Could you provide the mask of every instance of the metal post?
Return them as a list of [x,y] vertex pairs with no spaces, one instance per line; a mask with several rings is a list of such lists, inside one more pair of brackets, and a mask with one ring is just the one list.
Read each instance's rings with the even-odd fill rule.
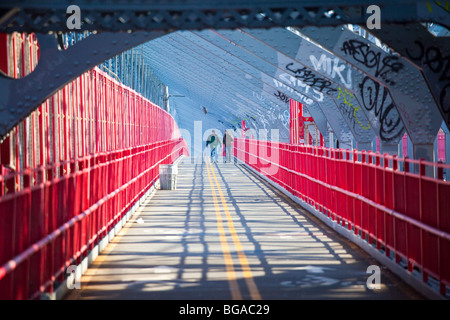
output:
[[[433,162],[435,162],[434,155],[434,148],[433,144],[414,144],[413,147],[413,158],[417,160],[422,159],[426,161]],[[427,165],[425,174],[430,177],[434,177],[434,171],[432,167],[428,166]]]
[[329,145],[326,147],[333,148],[335,147],[334,137],[334,133],[330,126],[328,124],[328,129]]
[[[443,124],[442,127],[444,131],[445,135],[445,162],[446,164],[450,164],[450,132],[448,128],[447,128],[445,124]],[[444,176],[445,180],[449,181],[450,179],[450,169],[445,169],[444,172]]]
[[398,144],[394,144],[390,145],[380,142],[380,153],[384,154],[386,153],[392,155],[398,155],[399,153],[399,146]]
[[168,112],[170,112],[169,99],[169,94],[168,87],[165,87],[164,104],[165,110]]
[[372,150],[372,143],[357,143],[356,141],[356,149],[361,151],[365,150],[363,151],[368,151]]

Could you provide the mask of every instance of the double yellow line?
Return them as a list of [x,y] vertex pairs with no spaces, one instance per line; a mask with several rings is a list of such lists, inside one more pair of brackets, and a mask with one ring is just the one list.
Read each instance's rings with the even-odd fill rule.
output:
[[225,231],[224,224],[216,192],[216,188],[221,200],[226,222],[240,263],[242,268],[243,276],[247,285],[250,295],[253,300],[260,300],[262,299],[258,289],[254,281],[251,269],[241,243],[237,234],[223,193],[215,173],[213,166],[209,163],[207,163],[207,171],[212,193],[217,221],[217,226],[225,262],[227,276],[231,291],[232,299],[237,300],[242,300],[242,295],[237,280],[237,276],[235,270],[234,265]]

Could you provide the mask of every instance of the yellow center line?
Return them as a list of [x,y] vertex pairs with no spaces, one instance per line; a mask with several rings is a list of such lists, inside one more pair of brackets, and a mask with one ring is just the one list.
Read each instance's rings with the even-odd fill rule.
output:
[[237,281],[236,272],[235,274],[234,266],[229,247],[224,230],[222,218],[213,182],[211,178],[211,174],[208,165],[207,166],[208,176],[212,192],[217,222],[217,226],[219,234],[220,241],[225,262],[226,271],[228,280],[230,287],[231,295],[233,300],[242,300],[242,296]]
[[[260,300],[262,299],[258,289],[254,281],[252,273],[246,256],[242,245],[235,229],[234,224],[223,193],[219,183],[216,176],[213,166],[211,164],[211,169],[213,176],[215,182],[220,196],[223,208],[227,218],[227,223],[241,264],[243,271],[244,277],[250,293],[251,298],[254,300]],[[209,169],[208,172],[209,175]]]

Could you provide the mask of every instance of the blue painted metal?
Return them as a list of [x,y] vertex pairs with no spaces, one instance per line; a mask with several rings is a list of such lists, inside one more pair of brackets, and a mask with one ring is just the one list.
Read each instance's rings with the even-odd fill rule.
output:
[[[365,24],[369,16],[366,10],[374,2],[363,0],[348,0],[344,2],[301,0],[250,0],[246,1],[230,0],[203,1],[199,0],[136,0],[131,2],[124,0],[79,0],[75,2],[81,9],[83,30],[112,31],[141,30],[163,30],[167,31],[203,29],[213,27],[217,29],[232,29],[242,27],[261,28],[316,25],[321,26],[327,25],[358,24]],[[0,31],[27,31],[42,32],[67,30],[66,22],[68,2],[53,0],[23,0],[19,1],[3,0],[0,4],[0,8],[5,12],[15,9],[11,14],[1,19]],[[445,10],[436,5],[437,1],[408,0],[398,1],[376,1],[382,10],[381,23],[434,22],[450,26]]]
[[[339,110],[336,104],[325,91],[317,90],[302,82],[278,67],[278,60],[286,57],[272,48],[268,47],[258,47],[250,45],[251,39],[245,38],[241,38],[242,34],[240,31],[231,31],[209,32],[204,31],[196,33],[249,64],[260,70],[260,79],[267,81],[275,82],[278,90],[284,90],[283,93],[298,101],[305,103],[306,99],[299,99],[300,95],[308,98],[312,101],[317,101],[323,109],[323,114],[327,115],[327,119],[341,142],[343,146],[351,148],[351,142],[353,138],[353,134]],[[298,94],[293,94],[294,91]]]
[[[243,70],[247,73],[242,75],[248,79],[246,80],[255,78],[259,81],[261,81],[261,73],[258,69],[254,67],[250,67],[247,63],[241,60],[235,58],[231,61],[232,55],[231,57],[228,49],[228,52],[221,49],[218,51],[216,46],[215,51],[211,44],[205,41],[199,43],[199,38],[194,35],[186,35],[186,32],[182,32],[183,36],[185,36],[189,38],[198,45],[202,45],[202,48],[206,48],[206,51],[214,51],[216,55],[213,56],[217,58],[217,55],[221,55],[229,61],[233,66],[237,66]],[[271,81],[273,84],[273,79],[269,75],[265,75],[269,80],[263,89],[267,89],[269,87],[274,90],[270,83]],[[261,114],[258,110],[258,116],[263,119],[270,119],[271,115],[266,115],[261,112]],[[263,98],[262,96],[257,93],[253,92],[253,96],[257,96]],[[325,126],[320,126],[321,130],[324,130]],[[230,72],[226,69],[223,69],[223,72]],[[230,65],[226,65],[225,68],[230,68]],[[273,97],[273,91],[269,92]],[[287,110],[287,104],[285,108],[285,113]],[[321,133],[327,135],[326,131]],[[292,95],[292,88],[290,93],[287,93]],[[257,103],[261,103],[261,101],[256,101]],[[147,45],[151,46],[152,42]],[[319,113],[315,113],[317,117]],[[287,126],[287,122],[283,123]],[[237,112],[232,110],[231,110],[231,112]],[[207,33],[209,31],[203,31]],[[311,102],[315,101],[311,99]],[[176,36],[172,34],[171,36]]]
[[[201,109],[204,105],[210,113],[215,112],[221,121],[227,123],[231,114],[237,115],[238,119],[245,119],[252,110],[245,105],[251,102],[253,107],[259,107],[266,102],[260,101],[255,97],[247,95],[247,91],[243,89],[243,85],[227,84],[226,80],[230,81],[230,79],[223,78],[221,74],[217,74],[217,65],[198,60],[198,57],[193,57],[187,52],[182,50],[175,46],[170,46],[166,41],[153,41],[145,45],[146,58],[152,61],[156,71],[170,88],[175,88],[175,90],[198,101],[197,109]],[[252,121],[249,123],[257,123],[257,117]],[[245,103],[240,102],[241,99],[246,99]],[[255,125],[255,129],[263,127]],[[288,138],[288,134],[286,130],[285,136]],[[235,103],[241,108],[236,108]],[[221,82],[221,86],[216,84]]]
[[133,89],[157,105],[164,106],[167,98],[165,92],[166,87],[154,73],[150,64],[145,61],[141,49],[137,48],[133,48],[106,61],[99,65],[99,68],[106,72],[115,79]]
[[[220,73],[223,69],[221,67],[201,58],[201,56],[194,56],[187,49],[181,49],[176,45],[163,41],[159,42],[155,41],[150,44],[146,47],[146,54],[151,56],[155,63],[161,60],[160,66],[169,65],[175,70],[175,74],[179,74],[178,80],[186,83],[187,85],[194,84],[193,88],[199,93],[197,99],[206,96],[205,93],[210,93],[216,95],[222,93],[227,93],[229,98],[235,96],[235,92],[240,88],[240,92],[245,93],[245,91],[234,83],[229,81],[233,80],[230,76]],[[224,83],[225,87],[217,87],[212,83],[212,79],[219,81]],[[210,103],[210,101],[203,101],[206,103]],[[219,73],[218,71],[213,69],[219,69]]]
[[[441,37],[435,36],[428,31],[427,27],[420,24],[413,24],[411,25],[387,25],[383,28],[379,30],[373,30],[374,34],[390,47],[403,57],[418,67],[422,72],[429,89],[434,97],[435,101],[448,128],[450,128],[450,37]],[[450,13],[447,14],[450,18]]]
[[[368,75],[364,79],[365,83],[373,80],[366,80],[372,78],[388,89],[394,100],[394,104],[401,119],[414,145],[414,158],[424,158],[428,160],[433,160],[431,149],[442,121],[439,110],[427,86],[421,71],[406,59],[393,53],[386,52],[371,41],[357,35],[345,27],[328,27],[320,28],[309,27],[302,28],[301,32],[338,56]],[[364,108],[367,109],[368,105],[364,102]],[[380,88],[379,85],[372,88]]]
[[185,38],[181,37],[179,32],[171,34],[170,38],[177,42],[177,47],[183,47],[186,55],[189,55],[193,59],[198,59],[202,62],[208,62],[212,68],[220,69],[225,72],[224,76],[228,77],[229,81],[234,82],[240,87],[245,88],[245,92],[255,92],[261,94],[268,102],[269,106],[280,108],[280,105],[286,107],[287,101],[281,101],[272,94],[265,92],[261,86],[261,82],[256,80],[243,70],[239,68],[231,61],[223,59],[214,53],[209,51],[210,47],[201,46],[198,42],[201,38],[197,37],[196,41],[190,41]]
[[[397,149],[398,143],[405,130],[390,93],[361,71],[317,45],[285,29],[276,29],[267,30],[243,30],[247,34],[283,51],[286,55],[295,60],[297,64],[283,62],[283,67],[295,74],[302,76],[307,75],[309,71],[302,71],[306,69],[314,71],[323,77],[338,83],[338,91],[334,93],[335,99],[348,105],[351,100],[351,106],[346,111],[353,109],[353,119],[346,118],[352,120],[353,128],[360,129],[359,133],[369,144],[373,139],[373,132],[378,135],[384,146],[393,145]],[[369,130],[366,120],[370,120],[370,127],[375,131]],[[379,112],[381,108],[384,112]],[[358,135],[354,137],[358,140]]]
[[[343,145],[349,146],[354,137],[361,147],[373,142],[373,132],[359,128],[355,123],[370,119],[372,128],[383,138],[381,127],[391,121],[398,123],[394,118],[379,118],[359,108],[364,95],[356,96],[357,87],[345,87],[347,81],[333,77],[334,67],[330,67],[331,74],[314,68],[318,64],[332,62],[340,52],[332,55],[308,41],[282,43],[287,37],[272,38],[278,32],[273,30],[259,32],[246,29],[245,33],[234,31],[177,32],[129,52],[114,56],[119,52],[131,47],[130,42],[122,43],[116,39],[127,38],[137,40],[135,34],[116,33],[118,38],[107,43],[106,47],[95,49],[99,42],[88,38],[100,39],[97,33],[80,42],[82,36],[76,34],[72,52],[79,50],[75,61],[81,64],[91,65],[91,61],[102,62],[105,58],[98,59],[98,51],[111,50],[105,56],[113,58],[103,63],[100,67],[160,105],[165,105],[169,98],[165,90],[165,83],[173,93],[185,95],[186,99],[173,99],[173,113],[183,122],[182,114],[203,114],[210,123],[216,122],[223,126],[240,126],[240,119],[247,119],[251,128],[281,128],[283,138],[287,138],[288,97],[304,103],[315,119],[325,138],[329,125]],[[241,27],[262,28],[279,26],[338,25],[345,23],[365,24],[367,16],[364,9],[371,1],[350,0],[339,5],[332,1],[283,1],[255,0],[243,2],[238,0],[220,0],[208,2],[194,0],[182,1],[166,1],[82,0],[77,3],[82,10],[83,30],[161,30],[165,31],[203,29],[208,28],[225,29]],[[0,30],[9,32],[14,30],[41,31],[66,31],[66,3],[53,0],[11,2],[6,0],[0,4],[3,14],[15,4],[18,9],[0,17]],[[78,69],[70,66],[64,81],[51,79],[52,75],[34,71],[26,81],[11,80],[0,82],[1,93],[8,93],[8,107],[0,105],[0,112],[5,123],[12,119],[16,122],[38,105],[45,95],[37,94],[31,89],[34,79],[43,79],[54,87],[45,89],[48,96],[78,75]],[[410,0],[397,4],[390,1],[382,1],[382,23],[393,22],[435,21],[447,26],[448,15],[443,14],[436,2],[426,6],[424,1]],[[330,89],[338,90],[325,93],[299,82],[295,62],[306,67],[309,75],[321,75],[330,81]],[[447,83],[438,83],[435,73],[427,75],[426,67],[433,72],[432,64],[423,62],[417,65],[425,70],[426,78],[433,93],[442,110],[446,111]],[[357,98],[351,102],[355,109],[344,109],[339,101],[349,97],[348,92]],[[427,90],[415,92],[402,92],[406,97],[405,102],[413,102],[415,94],[427,95]],[[27,89],[31,93],[22,97],[14,91],[11,99],[9,88]],[[352,78],[353,83],[363,83],[361,79],[371,72],[360,67],[360,78]],[[405,34],[410,48],[414,48],[415,34]],[[314,63],[308,55],[313,52],[326,55],[323,61],[316,57]],[[427,126],[435,128],[432,116]],[[256,35],[270,36],[263,39],[255,40]],[[192,112],[187,112],[180,106],[188,106]],[[278,29],[282,35],[287,35],[287,30]],[[58,56],[72,59],[69,54]],[[399,128],[396,132],[400,138],[402,132]],[[60,79],[63,72],[56,72]],[[393,141],[382,139],[385,144]],[[290,64],[291,70],[285,68]]]
[[[160,36],[165,33],[156,32],[136,32],[132,34],[122,33],[113,33],[109,32],[94,34],[64,50],[60,50],[57,39],[54,35],[37,34],[40,47],[40,57],[38,65],[32,73],[22,79],[12,79],[0,74],[0,94],[2,98],[0,102],[0,138],[3,139],[20,121],[26,117],[55,92],[80,75],[96,65],[127,49]],[[98,48],[98,43],[102,43],[102,47]]]

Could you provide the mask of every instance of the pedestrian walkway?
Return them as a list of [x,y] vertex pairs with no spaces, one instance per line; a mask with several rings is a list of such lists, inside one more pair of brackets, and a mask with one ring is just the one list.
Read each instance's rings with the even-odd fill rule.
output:
[[179,166],[177,190],[159,190],[147,200],[92,265],[82,278],[81,289],[71,291],[66,299],[209,299],[417,299],[422,298],[381,266],[381,289],[368,289],[366,282],[370,275],[367,271],[369,265],[380,265],[356,246],[349,243],[247,169],[244,165],[226,163],[212,164],[207,163],[191,164],[187,158]]

